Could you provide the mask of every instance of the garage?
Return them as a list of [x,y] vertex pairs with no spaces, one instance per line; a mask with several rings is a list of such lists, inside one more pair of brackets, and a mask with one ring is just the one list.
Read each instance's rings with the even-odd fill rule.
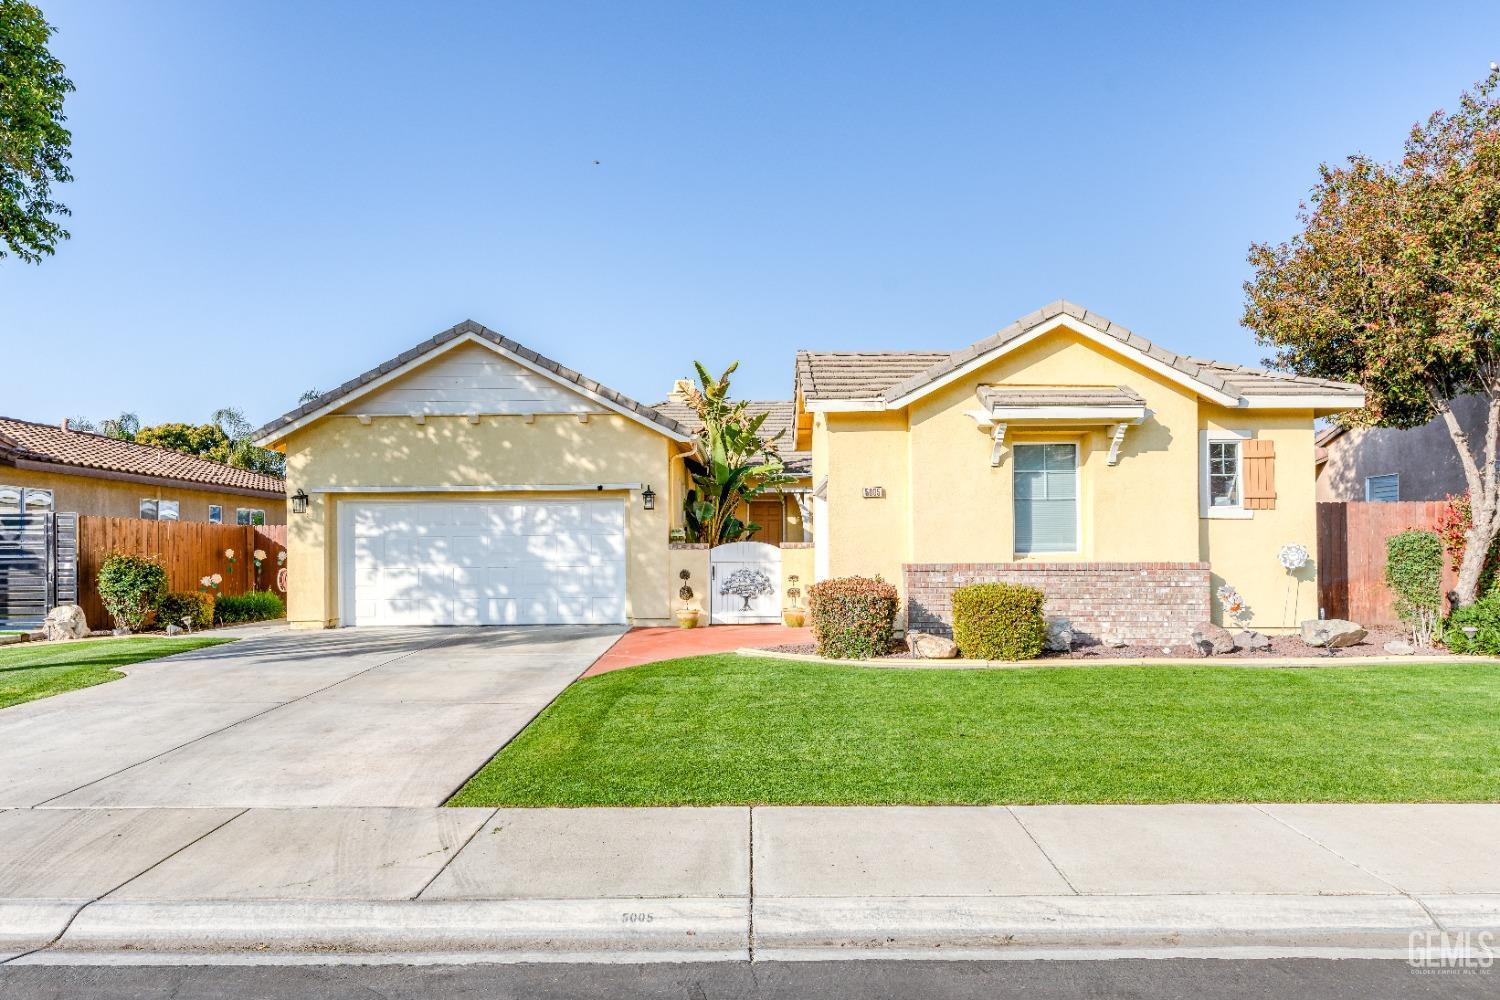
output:
[[625,510],[622,498],[593,500],[415,501],[347,501],[340,504],[341,602],[343,623],[359,626],[617,624],[626,622]]

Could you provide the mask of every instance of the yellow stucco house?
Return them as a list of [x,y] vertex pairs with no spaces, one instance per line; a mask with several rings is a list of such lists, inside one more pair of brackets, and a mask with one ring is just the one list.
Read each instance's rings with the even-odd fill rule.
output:
[[[794,400],[759,403],[789,428],[788,462],[803,478],[773,507],[749,514],[782,518],[770,540],[779,551],[780,581],[878,573],[902,588],[910,628],[945,632],[951,588],[975,580],[1016,579],[1042,587],[1051,609],[1099,640],[1176,642],[1198,621],[1223,619],[1212,592],[1227,582],[1248,600],[1252,627],[1280,631],[1315,613],[1314,419],[1363,405],[1359,387],[1178,356],[1081,307],[1058,301],[957,352],[800,352],[796,359]],[[418,624],[667,623],[686,571],[701,605],[713,570],[709,551],[675,543],[694,428],[679,404],[646,406],[473,322],[465,321],[257,431],[257,443],[285,451],[289,495],[289,617],[295,626]],[[1276,560],[1286,543],[1306,545],[1314,561],[1291,575]]]

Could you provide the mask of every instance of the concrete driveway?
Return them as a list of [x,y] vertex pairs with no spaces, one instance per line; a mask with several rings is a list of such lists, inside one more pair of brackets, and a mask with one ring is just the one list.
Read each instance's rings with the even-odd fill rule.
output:
[[304,633],[283,632],[132,666],[123,680],[0,711],[0,807],[163,807],[438,806],[616,640],[623,627],[563,626],[519,628],[370,629]]

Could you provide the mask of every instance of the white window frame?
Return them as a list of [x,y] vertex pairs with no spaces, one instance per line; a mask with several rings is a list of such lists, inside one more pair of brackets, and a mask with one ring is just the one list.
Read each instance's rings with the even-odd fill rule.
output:
[[[158,520],[158,500],[155,498],[142,498],[139,503],[138,512],[139,519],[154,520]],[[150,508],[150,517],[146,514],[147,504]]]
[[160,521],[176,521],[180,519],[180,501],[164,499],[158,499],[157,506],[157,519]]
[[[266,525],[264,509],[258,508],[236,508],[236,523],[238,526],[262,526]],[[261,519],[258,525],[257,525],[254,518],[258,514]],[[244,515],[244,520],[241,520],[241,515]]]
[[1372,495],[1371,484],[1372,480],[1380,480],[1387,479],[1394,480],[1396,484],[1396,501],[1379,501],[1382,502],[1395,502],[1399,501],[1400,488],[1400,477],[1398,473],[1393,473],[1389,474],[1383,474],[1365,477],[1365,494],[1364,498],[1366,502],[1374,502]]
[[[22,488],[20,492],[20,511],[24,513],[28,512],[45,513],[55,511],[55,491],[48,488]],[[47,501],[44,506],[34,506],[29,502],[30,498],[39,495],[46,495]]]
[[208,506],[208,523],[218,524],[222,524],[222,505],[212,504]]
[[[1083,488],[1081,470],[1083,458],[1083,445],[1078,439],[1048,439],[1042,440],[1024,439],[1012,443],[1009,449],[1012,477],[1011,518],[1013,559],[1045,561],[1052,557],[1061,556],[1081,555],[1084,549],[1083,520]],[[1015,449],[1019,446],[1033,446],[1068,445],[1074,447],[1075,505],[1075,547],[1070,550],[1055,550],[1021,553],[1015,547],[1015,474],[1017,470],[1015,459]]]
[[2,491],[8,496],[12,491],[14,494],[14,504],[13,508],[9,503],[0,506],[0,513],[14,513],[19,514],[24,509],[22,503],[22,495],[23,489],[19,487],[0,484],[0,491]]
[[[1200,517],[1211,519],[1252,519],[1255,512],[1244,507],[1245,480],[1244,475],[1244,442],[1253,439],[1253,432],[1227,429],[1200,430],[1199,464],[1200,468]],[[1240,504],[1231,506],[1211,506],[1210,501],[1210,476],[1209,445],[1214,442],[1239,442],[1239,486]]]

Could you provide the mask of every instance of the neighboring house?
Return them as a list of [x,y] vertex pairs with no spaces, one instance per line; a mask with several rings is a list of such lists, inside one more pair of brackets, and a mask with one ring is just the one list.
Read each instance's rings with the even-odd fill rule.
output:
[[241,524],[285,524],[285,493],[283,479],[154,446],[135,443],[71,429],[65,419],[59,426],[8,418],[0,418],[0,513],[54,511],[103,516]]
[[[1104,640],[1181,642],[1187,629],[1213,614],[1211,590],[1228,582],[1249,600],[1255,628],[1286,629],[1317,612],[1312,564],[1290,577],[1276,561],[1281,546],[1296,541],[1316,553],[1313,468],[1314,420],[1363,405],[1359,387],[1178,356],[1078,306],[1059,302],[957,352],[798,353],[787,462],[810,460],[814,549],[783,553],[782,576],[881,575],[903,589],[913,628],[944,630],[951,587],[976,579],[1023,579],[1048,593],[1049,607]],[[473,322],[464,322],[258,430],[256,443],[286,452],[289,491],[307,495],[306,512],[291,517],[289,615],[293,625],[596,622],[660,623],[669,620],[683,570],[701,595],[708,567],[704,553],[668,543],[680,518],[694,429],[676,403],[649,408]]]
[[[747,411],[751,417],[768,414],[759,431],[767,440],[780,435],[775,446],[786,473],[797,478],[775,494],[764,496],[741,506],[736,516],[762,527],[752,539],[775,545],[811,542],[811,452],[795,449],[794,402],[787,401],[750,401]],[[695,412],[681,400],[685,382],[679,381],[666,401],[653,406],[657,412],[677,421],[696,433],[702,428]]]
[[[1466,493],[1468,488],[1455,446],[1441,416],[1413,429],[1325,427],[1317,437],[1316,469],[1317,497],[1318,501],[1429,501]],[[1484,399],[1466,395],[1453,401],[1453,411],[1472,441],[1483,441],[1487,415]]]

